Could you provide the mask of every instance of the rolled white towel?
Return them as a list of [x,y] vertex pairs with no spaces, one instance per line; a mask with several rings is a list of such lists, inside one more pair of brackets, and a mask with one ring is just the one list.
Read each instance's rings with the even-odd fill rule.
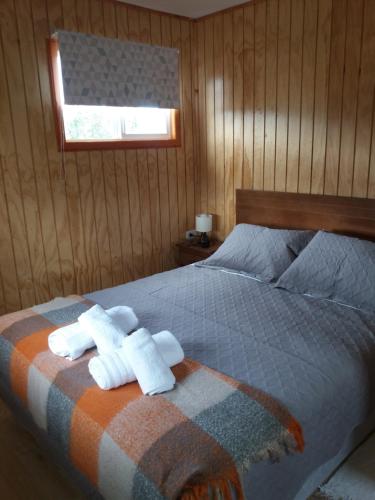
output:
[[76,359],[83,355],[85,351],[95,346],[95,344],[91,336],[84,332],[81,326],[77,322],[58,329],[51,333],[48,338],[48,344],[50,349],[54,354],[62,357],[66,357],[71,361]]
[[119,323],[110,316],[106,312],[100,305],[97,304],[85,312],[78,317],[78,321],[84,331],[92,337],[98,350],[99,354],[105,354],[111,352],[115,349],[121,347],[123,339],[126,334],[125,330],[121,327]]
[[[73,361],[83,355],[85,351],[95,346],[95,342],[90,334],[86,332],[78,322],[72,324],[58,329],[51,333],[48,338],[48,344],[51,351],[56,355],[67,358]],[[139,322],[132,308],[125,306],[117,306],[107,310],[106,313],[111,316],[126,334],[138,327]]]
[[[136,380],[136,376],[130,364],[127,359],[126,352],[126,348],[123,347],[108,354],[97,356],[91,359],[88,364],[89,371],[95,381],[102,390],[109,390],[134,381]],[[162,331],[152,336],[165,363],[170,367],[174,366],[184,360],[184,352],[179,342],[171,332],[167,331]]]
[[133,371],[144,394],[153,395],[171,390],[174,386],[176,380],[171,370],[164,360],[158,348],[156,343],[147,329],[141,328],[129,336],[124,339],[123,344],[127,360]]

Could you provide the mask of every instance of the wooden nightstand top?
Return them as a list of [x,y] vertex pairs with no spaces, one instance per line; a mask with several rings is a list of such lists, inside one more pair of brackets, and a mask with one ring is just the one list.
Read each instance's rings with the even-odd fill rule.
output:
[[199,256],[202,260],[207,258],[215,252],[219,248],[222,243],[216,240],[210,241],[210,246],[206,248],[202,247],[198,244],[195,241],[184,240],[177,243],[176,245],[180,252],[191,255],[198,258]]

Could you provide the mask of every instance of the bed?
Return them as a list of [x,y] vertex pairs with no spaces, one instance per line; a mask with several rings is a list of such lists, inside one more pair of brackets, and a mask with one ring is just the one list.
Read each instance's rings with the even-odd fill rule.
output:
[[[302,425],[306,444],[304,453],[287,456],[278,463],[262,462],[251,468],[244,483],[246,498],[267,499],[305,499],[325,480],[355,446],[359,444],[375,426],[375,314],[328,300],[289,292],[232,271],[191,265],[116,287],[86,295],[87,299],[108,308],[118,304],[132,306],[143,324],[152,333],[165,329],[171,330],[183,346],[186,356],[218,371],[263,390],[282,403]],[[237,190],[236,223],[257,224],[277,228],[324,230],[375,240],[375,202],[368,200]],[[60,455],[53,442],[40,431],[9,388],[3,368],[8,356],[1,345],[0,356],[0,384],[2,396],[41,439],[53,454]],[[89,495],[100,498],[100,494],[62,457],[64,464]],[[104,497],[116,497],[108,480],[100,489]],[[70,381],[74,385],[74,373]]]

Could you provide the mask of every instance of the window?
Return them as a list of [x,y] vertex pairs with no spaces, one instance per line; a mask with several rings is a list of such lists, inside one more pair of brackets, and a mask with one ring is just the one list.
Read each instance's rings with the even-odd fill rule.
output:
[[56,126],[59,148],[68,151],[88,150],[97,149],[112,149],[158,147],[175,147],[180,145],[179,111],[172,109],[119,107],[105,106],[65,105],[59,52],[57,39],[49,39],[50,73],[53,101],[56,120]]
[[171,140],[171,110],[166,109],[148,108],[138,108],[97,106],[63,105],[63,117],[65,137],[67,141],[86,141],[127,140],[134,141],[135,139],[160,140]]

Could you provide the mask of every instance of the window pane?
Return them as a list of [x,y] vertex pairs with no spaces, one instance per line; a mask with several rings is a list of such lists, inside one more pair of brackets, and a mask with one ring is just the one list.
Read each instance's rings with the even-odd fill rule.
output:
[[169,133],[169,118],[170,110],[150,108],[124,108],[125,135],[132,134],[143,135],[150,134],[161,135]]
[[120,140],[124,138],[128,135],[156,135],[160,136],[164,135],[169,136],[170,110],[149,108],[125,108],[98,106],[64,105],[63,109],[65,136],[68,141],[87,140]]
[[110,107],[92,106],[64,105],[64,123],[66,140],[114,140],[122,138],[121,131],[121,108]]

